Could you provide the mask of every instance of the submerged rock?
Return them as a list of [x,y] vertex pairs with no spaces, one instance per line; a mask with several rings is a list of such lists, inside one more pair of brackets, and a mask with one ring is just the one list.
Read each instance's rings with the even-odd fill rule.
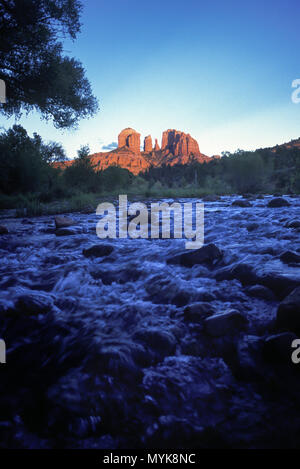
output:
[[285,263],[288,264],[295,264],[300,263],[300,255],[292,251],[286,251],[280,255],[280,260]]
[[298,338],[295,334],[290,332],[285,332],[283,333],[277,334],[267,337],[264,342],[263,347],[263,352],[265,357],[268,361],[272,361],[276,365],[280,362],[291,363],[291,356],[293,351],[292,344],[293,340]]
[[146,346],[150,347],[153,351],[163,355],[163,356],[172,355],[175,351],[177,340],[171,332],[162,330],[158,328],[143,328],[138,330],[134,334],[133,339],[140,342]]
[[234,201],[233,201],[231,205],[234,206],[242,207],[247,208],[245,207],[250,207],[253,205],[247,200],[238,199]]
[[209,303],[205,302],[197,302],[199,303],[194,303],[187,306],[184,310],[184,316],[185,320],[193,322],[197,322],[209,316],[214,314],[216,312],[215,310]]
[[279,328],[288,330],[296,333],[300,333],[300,286],[291,292],[280,304],[277,311],[276,323]]
[[114,249],[113,246],[105,244],[98,244],[100,245],[96,245],[89,247],[91,248],[83,249],[83,251],[82,251],[84,256],[87,257],[102,257],[107,256],[112,253]]
[[64,216],[59,215],[54,218],[56,229],[68,227],[73,225],[76,223],[74,219],[70,217]]
[[78,230],[77,230],[73,228],[58,228],[55,232],[56,236],[66,236],[78,234]]
[[221,269],[217,272],[215,277],[217,281],[237,279],[244,285],[249,285],[257,283],[258,279],[257,275],[252,266],[244,263],[238,263]]
[[2,225],[0,225],[0,235],[3,234],[8,234],[9,232],[6,226]]
[[215,244],[211,243],[204,246],[199,249],[186,253],[186,252],[170,258],[166,260],[168,264],[180,264],[186,267],[191,267],[197,264],[205,264],[212,265],[220,260],[223,256],[223,253]]
[[290,228],[300,228],[300,220],[293,220],[291,221],[286,223],[285,226],[285,227]]
[[250,223],[246,225],[247,230],[250,232],[255,230],[259,228],[261,226],[257,223]]
[[269,201],[269,202],[267,206],[271,208],[275,208],[280,207],[290,206],[290,204],[286,199],[279,197],[278,197]]
[[215,337],[219,337],[228,334],[234,334],[239,332],[248,322],[246,318],[240,313],[237,311],[233,310],[224,313],[216,314],[205,319],[205,329],[208,334]]
[[49,295],[43,292],[28,292],[17,297],[15,304],[15,311],[19,313],[23,313],[35,315],[38,314],[43,314],[47,313],[52,310],[53,306],[53,298]]
[[268,301],[274,301],[276,298],[274,294],[271,290],[266,287],[265,287],[262,285],[255,285],[251,287],[250,287],[247,289],[247,293],[251,296]]

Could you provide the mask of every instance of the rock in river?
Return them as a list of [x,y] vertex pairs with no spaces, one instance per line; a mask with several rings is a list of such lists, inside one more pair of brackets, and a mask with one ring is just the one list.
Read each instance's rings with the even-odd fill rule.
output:
[[277,315],[277,320],[276,320],[278,328],[284,329],[298,333],[300,332],[300,287],[295,288],[280,304],[278,308]]
[[86,249],[83,249],[83,255],[86,257],[102,257],[107,256],[112,253],[113,249],[114,249],[113,246],[105,244],[100,244],[98,245],[94,245]]
[[277,198],[275,198],[269,201],[268,206],[269,207],[274,208],[281,207],[290,206],[290,204],[286,199],[279,197]]
[[283,263],[290,264],[296,264],[300,263],[300,255],[292,251],[286,251],[280,255],[280,259]]
[[197,322],[209,316],[214,314],[215,312],[214,308],[207,302],[197,302],[199,303],[194,303],[189,305],[185,307],[184,312],[184,317],[186,321]]
[[215,337],[219,337],[228,334],[233,334],[240,331],[248,322],[246,318],[240,313],[237,311],[233,310],[220,314],[216,314],[205,319],[205,326],[206,332],[210,335]]
[[63,228],[65,228],[73,225],[76,223],[75,220],[70,217],[65,216],[61,216],[59,215],[54,218],[56,229]]
[[263,351],[265,358],[269,361],[273,361],[276,365],[278,362],[282,362],[291,363],[291,355],[293,350],[292,347],[292,343],[294,339],[297,339],[297,337],[294,333],[288,332],[277,334],[267,337],[264,342]]
[[168,264],[180,264],[186,267],[191,267],[197,264],[203,264],[201,263],[212,265],[218,261],[223,257],[223,253],[215,244],[211,243],[191,252],[186,253],[186,252],[170,258],[166,260]]
[[2,225],[0,225],[0,234],[8,234],[9,232],[6,226]]
[[239,199],[232,201],[232,206],[245,207],[243,208],[250,207],[252,206],[250,202],[246,200]]
[[53,306],[53,300],[51,296],[43,292],[29,292],[18,296],[15,305],[15,311],[19,313],[24,313],[34,315],[40,314],[44,314],[52,310]]
[[300,220],[293,220],[291,221],[286,223],[285,226],[285,227],[290,228],[300,228]]

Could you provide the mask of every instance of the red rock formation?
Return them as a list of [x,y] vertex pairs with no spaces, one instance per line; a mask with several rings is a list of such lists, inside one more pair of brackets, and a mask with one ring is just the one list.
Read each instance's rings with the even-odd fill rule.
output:
[[141,150],[140,149],[140,134],[136,132],[128,136],[128,146],[130,150],[137,154],[140,154]]
[[[163,131],[161,151],[156,138],[154,151],[152,147],[152,140],[151,136],[147,136],[144,141],[144,152],[140,153],[140,134],[130,128],[122,130],[118,137],[118,148],[109,152],[96,153],[90,156],[91,162],[96,171],[103,170],[113,165],[116,165],[127,169],[136,175],[144,171],[152,165],[154,166],[182,164],[188,164],[195,160],[201,163],[211,161],[214,159],[200,153],[197,141],[188,134],[174,130]],[[74,160],[70,160],[62,163],[54,163],[54,166],[63,169],[73,164]]]
[[144,142],[144,152],[148,152],[146,153],[152,152],[153,147],[152,146],[152,140],[151,135],[149,135],[145,137]]
[[127,128],[123,130],[122,130],[118,137],[118,148],[121,148],[126,146],[135,153],[140,153],[140,134],[133,129],[131,128]]
[[150,166],[150,163],[145,159],[143,155],[136,153],[125,147],[125,148],[116,149],[110,152],[98,153],[92,155],[91,160],[92,164],[95,165],[95,171],[103,170],[113,165],[116,166],[116,165],[121,167],[127,169],[136,175],[145,170]]
[[188,134],[183,133],[185,132],[178,131],[174,129],[170,129],[163,132],[162,141],[162,147],[161,145],[162,150],[167,150],[175,156],[179,156],[187,157],[193,154],[196,157],[201,155],[199,149],[197,141]]
[[158,142],[158,141],[156,138],[155,141],[154,151],[159,151],[160,149]]

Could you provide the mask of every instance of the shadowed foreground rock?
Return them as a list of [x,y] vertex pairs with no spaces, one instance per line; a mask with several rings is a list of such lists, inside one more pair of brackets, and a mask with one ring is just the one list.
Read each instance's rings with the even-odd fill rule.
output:
[[278,328],[289,330],[299,334],[300,332],[300,287],[298,287],[289,294],[280,304],[278,308],[277,315],[277,324]]
[[241,314],[237,311],[231,311],[219,314],[216,314],[205,319],[205,329],[208,334],[212,336],[218,337],[227,334],[234,334],[239,332],[248,322],[246,318]]

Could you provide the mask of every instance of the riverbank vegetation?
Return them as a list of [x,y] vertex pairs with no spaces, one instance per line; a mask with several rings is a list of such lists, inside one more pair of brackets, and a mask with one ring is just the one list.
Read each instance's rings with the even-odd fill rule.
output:
[[53,162],[65,160],[65,152],[61,145],[54,142],[43,142],[40,136],[35,134],[31,138],[23,127],[16,125],[0,134],[0,208],[16,208],[21,215],[25,210],[28,215],[38,215],[45,212],[58,212],[87,209],[96,205],[101,200],[123,193],[134,196],[150,197],[199,197],[210,195],[285,193],[300,193],[300,149],[296,148],[277,147],[276,150],[262,149],[251,152],[238,151],[233,154],[225,153],[221,159],[201,164],[197,162],[187,165],[152,167],[142,174],[135,176],[127,170],[116,166],[112,166],[102,171],[95,171],[89,157],[90,150],[87,146],[79,148],[75,164],[62,170],[54,166]]

